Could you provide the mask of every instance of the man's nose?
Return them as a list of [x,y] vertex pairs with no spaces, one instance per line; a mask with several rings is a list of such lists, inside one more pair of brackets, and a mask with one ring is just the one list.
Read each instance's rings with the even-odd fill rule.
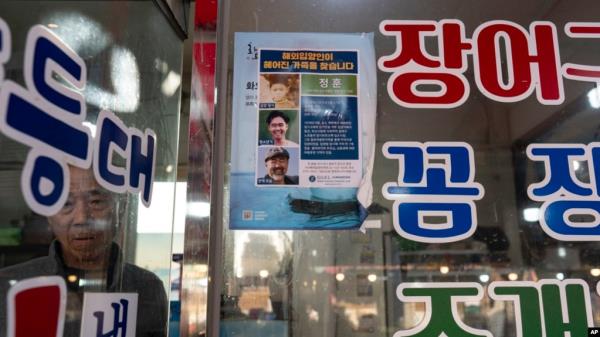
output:
[[90,211],[89,207],[87,203],[82,201],[79,201],[75,203],[75,205],[73,219],[74,224],[85,224],[87,223],[90,216]]

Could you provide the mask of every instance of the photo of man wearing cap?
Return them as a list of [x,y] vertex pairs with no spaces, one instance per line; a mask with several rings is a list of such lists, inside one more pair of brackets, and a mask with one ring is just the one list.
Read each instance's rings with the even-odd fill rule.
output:
[[257,182],[258,184],[281,185],[298,185],[299,177],[292,175],[287,175],[289,164],[290,154],[284,147],[272,147],[267,150],[264,158],[266,173],[264,177],[258,178]]

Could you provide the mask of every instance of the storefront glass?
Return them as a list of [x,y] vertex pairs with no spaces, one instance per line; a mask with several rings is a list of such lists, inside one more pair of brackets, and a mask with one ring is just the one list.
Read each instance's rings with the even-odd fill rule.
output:
[[[212,296],[219,299],[220,309],[209,315],[209,336],[392,336],[517,336],[552,335],[550,331],[571,331],[571,336],[585,336],[587,328],[600,325],[600,298],[595,291],[600,275],[596,207],[594,142],[598,142],[598,73],[569,71],[566,63],[599,67],[600,44],[598,29],[600,4],[596,1],[370,1],[250,1],[222,1],[220,52],[218,74],[217,141],[223,142],[218,149],[214,186],[225,186],[212,201],[220,204],[212,228],[220,233],[211,262],[215,284]],[[337,47],[344,36],[332,37],[329,45],[322,43],[320,33],[354,33],[358,40],[373,32],[377,71],[359,67],[360,77],[376,76],[375,90],[359,99],[376,97],[376,132],[363,135],[363,141],[374,140],[372,194],[367,227],[335,230],[286,229],[301,212],[316,221],[326,213],[340,211],[341,204],[313,197],[308,205],[294,202],[294,193],[262,205],[261,211],[238,208],[265,194],[263,159],[266,165],[278,154],[287,164],[298,150],[262,150],[260,125],[278,103],[274,95],[271,107],[258,89],[279,81],[259,74],[269,73],[264,50],[296,53],[353,48]],[[447,145],[472,150],[472,166],[456,170],[473,173],[473,177],[437,176],[443,180],[469,184],[472,205],[476,208],[473,230],[453,240],[417,238],[395,221],[400,206],[412,201],[410,193],[395,198],[388,186],[404,182],[425,183],[423,167],[454,169],[448,157],[433,156],[408,163],[408,151],[433,154],[448,151]],[[549,183],[550,164],[544,165],[548,147],[562,149],[564,166],[560,171],[576,183],[558,191],[562,183],[553,191],[533,190]],[[299,145],[304,152],[307,132],[293,116],[307,116],[302,102],[276,108],[291,111],[281,126],[287,126],[287,137]],[[460,223],[460,214],[443,207],[421,216],[421,230],[453,229],[451,216]],[[245,165],[262,171],[252,175],[251,193],[237,195],[236,168]],[[453,79],[432,81],[388,83],[391,77],[412,72],[419,76],[445,72]],[[289,92],[310,80],[303,73],[298,81],[292,60],[282,66]],[[288,219],[269,224],[273,231],[242,221],[277,217],[268,210],[282,206]],[[406,95],[407,90],[422,91],[425,103],[450,94],[459,95],[444,104],[422,104]],[[248,102],[251,119],[243,119],[238,101]],[[575,211],[562,210],[563,220],[549,217],[561,205]],[[423,54],[398,57],[400,49],[419,52],[421,46]],[[238,80],[241,74],[253,74],[256,84]],[[420,202],[449,202],[429,196]],[[462,100],[456,86],[469,89]],[[573,291],[560,300],[559,289]],[[243,152],[245,142],[252,142],[252,151]],[[305,35],[281,35],[276,32],[310,33]],[[252,129],[251,137],[243,138],[244,128]],[[551,203],[556,201],[578,201],[572,204]],[[563,232],[552,226],[562,222]],[[457,304],[450,304],[451,293]]]
[[[3,57],[0,73],[4,126],[0,134],[0,241],[0,295],[3,300],[0,318],[0,336],[25,336],[43,332],[53,336],[54,318],[64,317],[64,336],[79,336],[113,332],[135,336],[167,336],[169,305],[174,204],[176,185],[183,38],[177,34],[155,1],[3,1],[0,6],[0,29],[0,53]],[[41,296],[32,308],[19,301],[27,296],[11,296],[8,291],[30,278],[61,283],[41,276],[58,276],[64,281],[66,302],[44,302]],[[34,153],[39,158],[47,158],[48,167],[59,167],[58,174],[65,179],[66,199],[55,203],[55,209],[32,208],[32,200],[49,200],[56,192],[56,180],[48,184],[48,170],[34,168],[32,175],[41,174],[41,180],[32,180],[31,189],[41,188],[41,195],[26,196],[28,164],[39,168],[40,163],[30,160]],[[11,107],[6,97],[26,97],[26,101],[40,108],[36,116],[28,103],[18,108]],[[19,133],[9,132],[12,116],[33,127]],[[66,155],[54,155],[83,144],[83,159],[78,161]],[[43,141],[28,142],[23,134],[28,132],[31,138],[42,137]],[[67,97],[84,102],[69,105]],[[65,305],[62,317],[58,311],[61,303]],[[179,11],[186,6],[177,3]],[[38,321],[33,317],[48,317]],[[59,117],[50,121],[49,115]],[[116,324],[127,321],[128,326]]]

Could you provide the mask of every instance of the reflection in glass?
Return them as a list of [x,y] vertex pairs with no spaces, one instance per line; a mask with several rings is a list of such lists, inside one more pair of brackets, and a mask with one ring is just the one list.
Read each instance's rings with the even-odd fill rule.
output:
[[[21,193],[19,183],[27,148],[0,135],[1,158],[0,164],[0,297],[20,279],[40,275],[60,275],[64,277],[70,291],[67,299],[68,323],[65,336],[78,336],[83,292],[127,292],[140,294],[137,336],[166,336],[168,307],[167,295],[170,291],[171,245],[173,238],[173,198],[152,203],[152,209],[162,215],[160,224],[142,223],[145,209],[136,195],[115,195],[99,188],[93,193],[80,193],[73,187],[72,199],[60,213],[47,219],[31,212],[26,206]],[[37,24],[45,25],[83,58],[87,68],[87,85],[84,91],[88,121],[84,123],[94,131],[96,117],[102,109],[111,109],[127,125],[141,130],[152,129],[158,134],[155,177],[161,195],[172,197],[175,193],[177,143],[181,85],[171,85],[168,96],[162,93],[161,86],[170,71],[181,74],[182,44],[157,6],[151,1],[1,1],[0,15],[12,29],[13,53],[6,67],[6,78],[23,85],[23,56],[28,29]],[[156,58],[166,66],[166,74],[155,69]],[[123,168],[125,161],[115,155],[113,165]],[[3,312],[0,316],[0,327],[4,328],[6,318]],[[83,183],[80,188],[96,186],[87,178],[87,187]],[[151,254],[146,254],[148,245],[152,247]],[[183,232],[183,220],[178,229]]]
[[[270,232],[271,240],[230,229],[227,216],[215,222],[222,226],[225,260],[221,288],[221,336],[233,336],[240,331],[258,335],[273,331],[285,336],[391,336],[397,331],[415,328],[425,316],[425,303],[401,302],[396,294],[398,285],[405,283],[451,282],[476,282],[486,291],[491,283],[499,281],[525,281],[581,279],[589,285],[594,324],[600,324],[600,297],[596,293],[596,284],[600,279],[600,250],[597,242],[560,242],[549,237],[539,225],[541,204],[528,199],[526,187],[544,179],[544,164],[531,162],[525,155],[526,145],[533,143],[587,143],[600,141],[600,92],[595,84],[564,79],[565,102],[558,106],[542,105],[533,96],[513,104],[491,100],[476,91],[471,57],[466,75],[471,85],[471,93],[464,105],[453,109],[405,109],[394,103],[386,90],[389,74],[379,72],[376,158],[374,164],[374,207],[370,209],[369,219],[380,221],[382,229],[367,229],[366,233],[343,231],[296,231],[285,240],[276,231]],[[397,179],[400,167],[381,156],[381,149],[387,141],[457,141],[470,143],[475,151],[476,179],[486,188],[485,198],[476,202],[478,226],[471,238],[454,243],[432,244],[411,241],[398,235],[392,226],[393,203],[381,197],[381,188],[385,182]],[[224,50],[233,55],[231,44],[236,32],[258,31],[337,32],[376,32],[382,20],[438,20],[452,17],[462,21],[469,37],[482,22],[501,19],[513,21],[525,27],[537,19],[529,13],[544,12],[544,19],[561,26],[566,21],[589,22],[589,9],[600,9],[598,2],[585,1],[585,6],[553,6],[550,2],[494,1],[482,3],[456,1],[415,3],[398,1],[354,2],[335,7],[326,1],[313,1],[310,6],[301,6],[291,1],[267,5],[252,1],[225,1]],[[457,311],[466,326],[490,331],[496,337],[517,336],[515,303],[490,299],[486,294],[482,300],[461,304]],[[597,64],[600,43],[571,39],[558,29],[561,63]],[[231,100],[235,83],[231,83],[232,57],[221,75],[220,114],[226,115],[225,155],[230,152]],[[274,311],[253,316],[239,308],[242,289],[248,290],[266,306],[269,300]],[[272,271],[275,266],[271,259],[260,260],[245,252],[252,246],[258,251],[270,251],[278,242],[286,242],[285,257],[276,249],[281,275],[278,283]],[[376,34],[376,56],[389,55],[397,48],[395,39]],[[570,165],[574,176],[584,182],[590,182],[590,165],[578,159]],[[244,271],[245,255],[251,262],[253,273],[269,271],[267,278],[247,276]],[[440,52],[434,37],[424,41],[428,54],[436,56]],[[576,221],[586,225],[597,224],[598,218],[575,215]],[[284,309],[277,310],[277,293],[282,293]],[[266,91],[259,94],[259,101],[272,100]],[[229,198],[223,200],[223,214],[228,214]],[[226,170],[232,158],[226,157],[221,167]],[[509,61],[503,57],[502,70],[507,72]],[[259,78],[262,87],[268,87],[268,80]],[[248,306],[248,295],[244,295],[244,307]],[[226,174],[224,181],[225,188],[229,188]]]
[[[137,328],[138,336],[164,335],[166,331],[167,313],[167,299],[164,287],[160,279],[149,271],[123,261],[123,254],[119,242],[123,242],[123,217],[127,208],[127,200],[104,189],[96,182],[92,170],[84,170],[70,166],[69,196],[63,208],[56,214],[47,218],[49,226],[55,238],[50,245],[49,255],[0,270],[0,292],[6,293],[12,280],[20,280],[39,276],[58,275],[65,279],[69,291],[64,332],[64,337],[79,336],[84,292],[138,292]],[[5,306],[0,306],[0,322],[6,322]]]

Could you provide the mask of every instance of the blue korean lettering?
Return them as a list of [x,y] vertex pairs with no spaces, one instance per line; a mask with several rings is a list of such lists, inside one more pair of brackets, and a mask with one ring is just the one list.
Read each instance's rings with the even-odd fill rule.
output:
[[3,82],[0,94],[0,130],[9,137],[30,147],[21,178],[21,187],[27,204],[33,211],[46,216],[55,214],[63,205],[68,194],[69,172],[66,164],[87,168],[91,166],[91,131],[82,124],[86,115],[84,99],[81,92],[74,90],[52,78],[49,74],[55,74],[71,86],[80,90],[84,87],[86,68],[82,59],[49,30],[39,24],[31,28],[27,37],[23,69],[26,88],[10,80]]
[[[152,187],[152,182],[154,178],[155,154],[155,150],[156,136],[151,130],[147,129],[144,135],[139,134],[135,131],[131,136],[131,141],[129,157],[129,180],[130,186],[136,190],[142,190],[142,200],[145,205],[148,206],[151,199]],[[144,175],[144,183],[141,187],[140,180],[140,176]]]
[[[398,203],[397,209],[398,213],[398,221],[403,232],[413,237],[417,237],[433,239],[440,239],[451,238],[459,236],[469,232],[474,225],[472,215],[474,212],[474,207],[468,203],[429,203],[425,202],[419,203],[408,202]],[[424,214],[444,216],[449,219],[446,223],[427,224],[424,219],[419,217],[420,214]],[[460,221],[450,221],[453,219],[460,219]]]
[[8,97],[8,102],[6,110],[6,124],[14,130],[32,138],[37,144],[35,145],[47,146],[84,161],[88,156],[88,152],[90,139],[88,134],[82,131],[77,129],[45,111],[43,107],[36,106],[34,102],[25,97],[19,96],[16,92]]
[[[42,155],[36,157],[35,159],[30,180],[30,188],[33,194],[33,196],[37,201],[45,206],[50,207],[58,202],[65,185],[65,173],[62,166],[53,159]],[[43,191],[44,188],[37,187],[43,184],[43,179],[46,179],[54,184],[48,191]]]
[[[590,143],[589,145],[579,144],[530,144],[527,149],[527,155],[531,160],[543,162],[545,166],[545,178],[540,182],[532,184],[528,187],[528,195],[531,200],[543,202],[540,208],[540,225],[546,234],[556,239],[566,241],[600,241],[600,200],[597,177],[600,169],[600,143]],[[586,163],[589,168],[590,182],[583,182],[575,176],[574,160]]]
[[600,195],[599,193],[600,189],[600,179],[597,179],[600,173],[600,143],[592,143],[588,146],[591,157],[591,171],[590,176],[594,177],[591,182],[596,191],[596,195]]
[[[469,183],[469,177],[471,170],[470,166],[468,149],[454,146],[430,146],[426,148],[426,154],[419,148],[409,148],[401,146],[393,146],[388,148],[388,155],[406,154],[405,162],[410,164],[405,166],[403,183],[417,183],[423,179],[423,173],[425,173],[427,184],[424,186],[388,186],[387,192],[390,194],[407,195],[453,195],[476,196],[480,194],[480,189],[477,187],[449,187],[446,180],[453,184],[465,184]],[[449,167],[431,167],[424,170],[424,161],[425,155],[438,155],[447,156],[450,162]],[[414,152],[419,149],[419,154]]]
[[555,148],[543,146],[538,147],[534,146],[530,148],[532,160],[542,160],[546,163],[547,175],[547,181],[539,186],[531,189],[531,195],[541,198],[559,193],[569,193],[573,195],[588,196],[592,194],[592,189],[580,186],[575,180],[571,174],[572,160],[569,158],[577,157],[581,157],[585,155],[585,147],[582,145],[570,147],[555,147]]
[[450,182],[455,183],[466,183],[469,181],[471,172],[470,165],[471,165],[470,156],[473,150],[466,147],[456,146],[427,146],[427,153],[434,155],[435,154],[443,155],[446,154],[450,157],[450,163],[451,167],[450,172]]
[[[543,220],[554,235],[560,235],[564,237],[573,236],[577,237],[581,236],[588,237],[598,237],[600,240],[599,214],[600,216],[600,201],[570,200],[563,201],[559,200],[548,203],[544,208],[543,215]],[[580,214],[589,214],[593,216],[594,222],[590,223],[586,222],[575,222],[569,220],[570,215],[578,215]],[[578,210],[574,212],[571,210]]]
[[122,122],[113,114],[107,111],[102,111],[98,118],[97,125],[100,132],[96,139],[97,143],[94,153],[94,169],[99,182],[103,186],[111,190],[118,190],[123,193],[128,187],[128,177],[126,173],[123,169],[112,167],[112,156],[111,145],[114,144],[117,148],[114,149],[119,152],[124,159],[127,155],[129,140],[128,130]]
[[[90,128],[83,125],[86,117],[86,105],[82,92],[85,86],[87,69],[82,59],[47,28],[38,25],[31,28],[27,37],[23,69],[26,88],[10,80],[0,83],[0,131],[7,136],[30,147],[21,178],[21,188],[27,204],[35,212],[48,216],[55,214],[64,204],[68,195],[69,175],[68,164],[86,169],[93,165],[94,174],[99,184],[109,190],[117,193],[142,191],[142,201],[146,207],[150,205],[154,177],[156,150],[156,134],[148,128],[144,133],[134,128],[127,128],[122,121],[109,111],[101,111],[97,120],[99,132],[93,143]],[[3,66],[10,54],[11,36],[7,25],[0,18],[0,82],[3,78]],[[116,167],[112,162],[115,152],[125,160],[127,167]]]
[[128,300],[124,299],[120,299],[119,303],[114,302],[110,304],[114,312],[112,329],[107,332],[103,332],[104,322],[104,317],[105,313],[101,311],[97,311],[92,314],[97,320],[96,337],[126,337],[127,328],[128,312]]
[[391,146],[387,148],[387,153],[391,156],[393,155],[394,157],[403,156],[406,162],[413,163],[409,166],[404,166],[404,173],[401,179],[403,183],[418,183],[422,180],[424,172],[424,155],[422,150],[420,147],[402,146]]
[[61,108],[65,111],[78,115],[82,113],[83,107],[83,103],[81,100],[72,98],[64,94],[64,86],[62,92],[54,88],[49,82],[49,78],[46,78],[46,71],[49,66],[48,61],[52,61],[59,65],[68,74],[77,81],[81,81],[83,75],[84,67],[64,51],[64,46],[59,46],[46,37],[40,36],[35,43],[35,51],[33,55],[32,73],[33,79],[33,86],[40,95],[55,106]]
[[24,198],[27,202],[30,208],[42,214],[41,212],[46,212],[46,214],[54,214],[59,211],[65,203],[68,196],[69,180],[70,180],[68,166],[64,163],[53,159],[47,156],[44,150],[34,148],[29,151],[27,156],[21,177],[21,186]]
[[[426,143],[406,142],[387,142],[382,149],[387,158],[399,160],[399,172],[398,182],[386,183],[383,188],[383,196],[390,200],[395,200],[394,209],[394,225],[397,232],[402,236],[415,241],[426,242],[453,242],[469,237],[476,229],[477,221],[474,200],[482,199],[484,191],[482,186],[474,181],[474,167],[473,150],[469,144],[460,142],[430,142]],[[428,218],[441,218],[445,221],[432,223]]]
[[[140,130],[133,128],[127,128],[123,122],[111,111],[100,111],[97,121],[99,133],[95,140],[94,151],[93,169],[98,183],[106,189],[119,193],[128,191],[134,193],[141,191],[143,204],[149,206],[152,194],[152,185],[154,178],[156,150],[156,136],[153,131],[148,128],[144,135]],[[126,160],[126,168],[113,166],[112,162],[115,151]]]

